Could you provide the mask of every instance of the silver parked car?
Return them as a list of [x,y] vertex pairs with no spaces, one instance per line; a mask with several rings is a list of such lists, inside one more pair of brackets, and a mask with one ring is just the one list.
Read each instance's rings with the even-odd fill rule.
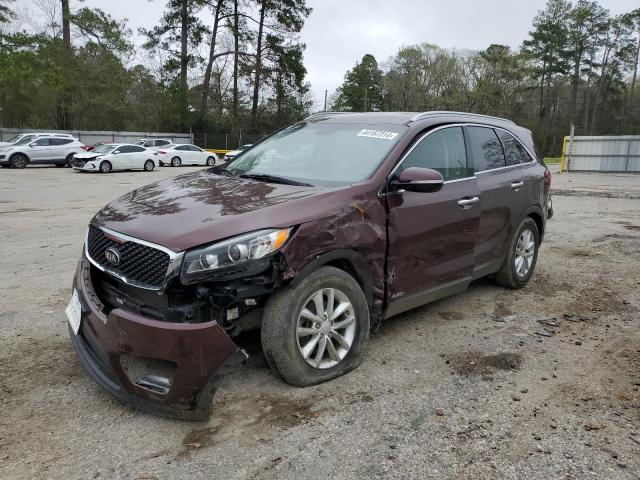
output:
[[74,155],[86,151],[87,147],[76,139],[72,137],[44,136],[39,136],[35,138],[31,138],[27,136],[15,144],[4,147],[0,147],[0,166],[18,168],[24,168],[30,164],[53,164],[60,167],[69,166]]
[[165,139],[149,138],[151,139],[141,139],[134,144],[147,148],[157,149],[158,148],[164,148],[168,147],[174,143],[170,139]]
[[4,147],[16,144],[21,141],[25,140],[31,140],[42,136],[46,136],[66,138],[74,138],[71,134],[57,133],[30,132],[29,132],[15,135],[7,140],[0,142],[0,147]]

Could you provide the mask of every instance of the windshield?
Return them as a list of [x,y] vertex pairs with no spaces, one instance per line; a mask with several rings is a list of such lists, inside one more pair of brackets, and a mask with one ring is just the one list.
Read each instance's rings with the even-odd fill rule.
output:
[[97,153],[104,154],[109,153],[117,147],[113,145],[108,145],[104,144],[99,146],[94,149],[93,149],[91,153]]
[[21,138],[21,134],[17,134],[19,135],[16,135],[5,141],[8,143],[13,143],[20,139]]
[[24,145],[32,141],[32,140],[36,138],[36,136],[34,135],[28,135],[19,140],[15,145]]
[[236,175],[265,175],[293,180],[314,185],[330,186],[354,183],[367,178],[378,166],[406,130],[406,126],[383,124],[372,125],[360,124],[341,124],[317,122],[309,123],[302,122],[282,130],[238,156],[226,169],[230,173]]

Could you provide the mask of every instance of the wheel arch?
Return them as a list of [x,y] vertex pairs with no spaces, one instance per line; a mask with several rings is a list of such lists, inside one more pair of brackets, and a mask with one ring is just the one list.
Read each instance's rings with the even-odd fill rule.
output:
[[538,230],[540,242],[543,239],[545,231],[545,221],[543,212],[540,207],[534,206],[536,207],[530,207],[525,213],[523,218],[528,217],[532,218],[536,224]]
[[318,269],[324,266],[331,266],[343,270],[354,278],[358,282],[364,293],[370,310],[373,305],[373,283],[367,262],[364,256],[355,250],[345,249],[337,249],[317,256],[303,267],[290,283],[293,288],[305,278]]
[[19,152],[14,152],[10,155],[9,160],[13,159],[16,155],[22,155],[27,159],[27,163],[30,163],[31,161],[31,160],[28,154],[22,151],[17,151]]

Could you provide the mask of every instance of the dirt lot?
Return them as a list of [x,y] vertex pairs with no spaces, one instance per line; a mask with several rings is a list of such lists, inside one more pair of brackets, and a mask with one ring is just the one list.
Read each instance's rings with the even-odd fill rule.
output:
[[363,366],[347,376],[310,389],[289,387],[271,374],[260,354],[256,335],[241,339],[252,358],[226,378],[215,400],[215,413],[208,423],[188,423],[157,418],[123,406],[101,391],[78,365],[68,340],[64,310],[87,223],[95,211],[111,199],[142,184],[179,173],[168,167],[151,173],[77,174],[65,169],[31,168],[20,171],[1,169],[0,180],[0,478],[122,478],[135,479],[204,478],[538,478],[640,478],[640,176],[572,174],[554,177],[556,217],[550,222],[533,282],[524,291],[507,291],[487,281],[475,282],[470,291],[392,319],[373,335]]

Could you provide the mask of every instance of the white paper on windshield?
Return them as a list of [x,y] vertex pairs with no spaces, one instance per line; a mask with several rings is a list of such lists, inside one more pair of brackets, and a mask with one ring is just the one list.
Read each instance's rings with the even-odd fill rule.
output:
[[356,135],[360,137],[377,138],[379,139],[392,140],[399,134],[395,132],[382,131],[378,130],[367,129],[363,129]]

